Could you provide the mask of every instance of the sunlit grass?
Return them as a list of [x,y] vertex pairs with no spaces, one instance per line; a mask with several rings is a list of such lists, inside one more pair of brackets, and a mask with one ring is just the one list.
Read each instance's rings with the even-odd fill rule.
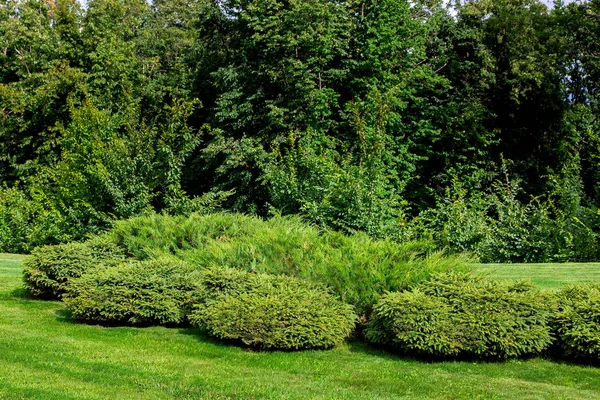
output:
[[295,353],[273,352],[254,352],[210,340],[194,329],[154,328],[107,328],[73,323],[66,318],[62,303],[38,301],[26,298],[21,288],[20,256],[0,255],[0,399],[284,399],[477,399],[600,399],[600,369],[539,359],[499,363],[449,362],[428,363],[399,357],[355,342],[331,351],[311,351]]
[[549,263],[545,264],[478,264],[474,266],[475,270],[483,272],[496,279],[525,279],[530,280],[535,283],[541,288],[552,289],[556,288],[563,284],[581,283],[590,282],[600,282],[600,263],[566,263],[562,264],[554,263]]

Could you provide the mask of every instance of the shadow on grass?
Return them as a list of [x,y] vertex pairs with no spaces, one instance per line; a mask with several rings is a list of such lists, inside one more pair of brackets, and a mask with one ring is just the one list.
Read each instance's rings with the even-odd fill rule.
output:
[[390,348],[385,346],[380,346],[356,339],[346,342],[347,349],[352,353],[378,358],[383,360],[409,362],[414,362],[416,361],[427,364],[433,364],[449,362],[472,361],[474,360],[461,359],[428,357],[427,357],[408,354],[397,349]]
[[59,323],[60,322],[77,325],[81,324],[80,322],[72,318],[71,312],[66,309],[63,308],[56,311],[55,312],[56,319]]
[[36,298],[32,295],[32,294],[27,288],[23,287],[17,287],[10,292],[10,296],[16,299],[23,300],[40,300]]
[[499,359],[491,357],[480,357],[467,355],[453,356],[446,356],[446,357],[423,354],[412,353],[387,346],[377,345],[357,340],[346,342],[347,347],[350,352],[362,354],[387,360],[392,360],[412,362],[416,361],[427,364],[460,363],[460,362],[471,363],[501,364],[511,360],[518,359],[522,361],[538,358],[545,358],[555,362],[554,358],[544,355],[535,355],[523,356],[516,358]]
[[550,352],[544,358],[555,363],[570,366],[574,366],[593,367],[597,368],[600,367],[600,359],[596,359],[591,355],[588,357],[576,357],[571,355],[566,355],[557,347],[556,347],[548,351]]
[[[296,350],[292,349],[289,350],[285,349],[266,349],[254,346],[248,346],[239,340],[223,339],[216,338],[211,336],[201,329],[192,327],[186,328],[181,327],[178,331],[181,335],[191,336],[199,342],[206,343],[218,346],[227,346],[234,347],[246,352],[267,354],[274,353],[295,353],[309,351],[328,351],[333,349],[300,349]],[[390,353],[381,352],[381,354],[389,358],[400,358]],[[350,348],[351,344],[347,343],[351,352],[362,352],[372,354],[368,351],[361,351],[359,350],[355,351]],[[364,347],[363,344],[358,343],[355,345]],[[374,355],[378,354],[377,350],[372,352]]]
[[171,329],[181,327],[177,325],[165,325],[151,322],[137,323],[130,323],[119,321],[102,321],[78,319],[73,317],[72,312],[65,308],[60,309],[55,311],[56,320],[60,322],[79,325],[98,326],[106,328],[150,328],[159,326]]
[[178,329],[178,333],[188,336],[192,336],[196,340],[203,343],[206,343],[217,346],[232,346],[248,352],[269,353],[274,351],[247,346],[240,341],[220,339],[213,337],[209,335],[203,330],[199,328],[189,327],[181,327]]

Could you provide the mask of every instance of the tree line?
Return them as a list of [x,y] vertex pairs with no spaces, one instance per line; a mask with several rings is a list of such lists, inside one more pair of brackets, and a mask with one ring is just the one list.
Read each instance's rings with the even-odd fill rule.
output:
[[550,9],[537,0],[480,0],[451,5],[435,0],[153,0],[89,0],[84,8],[75,0],[0,0],[0,250],[26,252],[36,245],[79,239],[109,227],[114,220],[156,211],[179,214],[218,207],[256,215],[299,214],[316,225],[349,233],[359,231],[400,241],[428,239],[438,248],[472,252],[483,261],[564,261],[599,260],[600,140],[600,0],[555,5]]

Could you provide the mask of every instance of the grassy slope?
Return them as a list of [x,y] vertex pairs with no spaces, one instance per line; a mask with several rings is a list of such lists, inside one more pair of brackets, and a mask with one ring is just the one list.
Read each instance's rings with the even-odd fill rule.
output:
[[220,399],[231,398],[342,399],[415,398],[468,399],[478,398],[489,399],[600,399],[600,369],[552,362],[540,359],[499,363],[446,362],[426,363],[398,357],[357,344],[350,344],[336,350],[295,353],[256,353],[210,341],[192,329],[144,328],[105,328],[71,323],[64,317],[62,303],[36,301],[25,298],[19,288],[21,284],[20,257],[0,254],[0,399],[150,399],[187,398]]
[[476,270],[489,274],[490,277],[498,279],[528,279],[534,282],[540,287],[548,289],[554,289],[565,283],[600,282],[600,263],[577,263],[553,264],[549,263],[547,264],[479,264],[474,266]]

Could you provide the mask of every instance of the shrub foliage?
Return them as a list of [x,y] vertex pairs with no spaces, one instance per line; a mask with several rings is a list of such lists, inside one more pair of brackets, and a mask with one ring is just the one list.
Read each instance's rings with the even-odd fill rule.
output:
[[334,232],[321,231],[297,218],[291,217],[277,217],[266,220],[239,214],[217,213],[205,215],[193,214],[189,217],[175,217],[158,214],[119,221],[111,234],[116,243],[126,249],[129,255],[141,259],[153,258],[158,254],[174,255],[201,268],[224,266],[244,270],[291,276],[327,285],[344,302],[354,305],[359,314],[368,315],[372,306],[384,292],[404,290],[436,273],[465,268],[466,257],[445,255],[439,252],[432,252],[428,242],[407,242],[402,244],[387,240],[375,240],[362,233],[349,236]]
[[94,271],[72,281],[64,298],[64,303],[75,319],[83,321],[104,324],[149,325],[153,324],[170,325],[179,324],[185,321],[197,290],[199,281],[192,267],[178,260],[161,258],[155,260],[126,262],[112,267]]
[[355,325],[356,317],[351,306],[341,302],[328,293],[323,288],[295,278],[245,272],[228,268],[212,268],[204,272],[203,285],[205,289],[206,301],[191,314],[190,319],[194,325],[204,328],[211,335],[224,339],[238,341],[246,345],[263,349],[275,349],[290,350],[331,348],[341,343],[350,333]]
[[433,357],[472,357],[498,359],[539,354],[551,344],[552,338],[548,322],[551,314],[549,299],[525,283],[511,284],[491,281],[469,274],[441,274],[409,291],[390,293],[384,296],[376,305],[365,335],[373,343],[390,345],[408,353]]
[[125,260],[124,252],[116,245],[104,237],[97,237],[86,242],[77,242],[36,248],[28,258],[24,267],[24,279],[25,285],[34,296],[49,299],[59,299],[64,294],[68,284],[73,278],[79,277],[91,268],[114,265]]
[[558,308],[553,323],[554,330],[557,340],[557,346],[565,357],[600,361],[600,284],[591,285],[576,285],[563,287],[558,293]]

